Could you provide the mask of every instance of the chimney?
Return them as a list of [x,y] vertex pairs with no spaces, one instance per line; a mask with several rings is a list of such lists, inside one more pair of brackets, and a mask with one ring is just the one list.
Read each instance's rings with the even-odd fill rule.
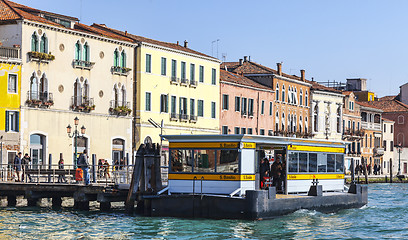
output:
[[300,70],[301,74],[301,81],[305,81],[305,70],[301,69],[303,70]]
[[247,56],[244,56],[244,62],[247,62]]
[[282,63],[277,63],[277,67],[278,75],[282,75]]
[[188,48],[188,41],[186,39],[184,42],[184,47],[187,48]]
[[243,59],[239,59],[239,65],[241,66],[243,62]]
[[179,41],[178,40],[176,44],[179,45]]
[[125,35],[127,35],[127,31],[125,31]]

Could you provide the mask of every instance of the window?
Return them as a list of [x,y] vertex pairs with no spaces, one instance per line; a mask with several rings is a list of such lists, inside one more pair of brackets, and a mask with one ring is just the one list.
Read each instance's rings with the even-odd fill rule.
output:
[[[184,115],[184,116],[187,115],[187,98],[183,97],[180,97],[179,100],[179,107],[180,115]],[[181,116],[182,119],[184,117],[182,116]]]
[[19,112],[13,111],[6,111],[5,128],[6,132],[12,131],[13,132],[19,132]]
[[198,108],[197,106],[198,110],[198,116],[203,117],[203,109],[204,105],[203,100],[198,100]]
[[279,131],[279,113],[277,110],[275,118],[275,130],[276,132]]
[[390,132],[393,133],[393,125],[391,125],[390,128]]
[[253,133],[253,129],[251,128],[246,129],[248,130],[248,134],[252,135]]
[[228,126],[222,126],[222,134],[228,134]]
[[[119,67],[119,63],[120,65],[119,60],[120,62],[119,55],[119,51],[116,49],[115,48],[114,55],[114,65],[115,67]],[[79,44],[79,42],[76,43]],[[79,60],[81,59],[76,59]]]
[[390,151],[393,152],[393,150],[394,146],[393,141],[390,141]]
[[222,109],[224,110],[228,110],[229,108],[229,95],[223,94],[222,97],[223,95],[222,100]]
[[368,137],[366,133],[365,138],[365,148],[367,148]]
[[360,122],[357,122],[357,130],[360,130]]
[[312,129],[316,132],[318,132],[318,106],[316,103],[316,105],[313,112],[313,125],[314,129]]
[[8,93],[17,93],[17,87],[18,83],[17,78],[19,77],[15,74],[9,74],[8,77]]
[[265,129],[260,129],[260,135],[265,135]]
[[146,92],[146,101],[145,110],[147,111],[151,111],[151,94],[152,93]]
[[254,108],[254,99],[248,99],[248,114],[249,116],[253,116],[254,114],[254,110],[253,112]]
[[147,73],[151,73],[151,56],[150,54],[146,54],[146,71]]
[[387,141],[385,140],[383,140],[383,143],[384,151],[387,151]]
[[181,79],[186,79],[186,63],[185,62],[181,62]]
[[285,87],[283,84],[282,89],[282,102],[285,102]]
[[[77,43],[75,45],[75,60],[81,60],[81,45],[79,41],[77,41]],[[117,50],[115,50],[114,55],[115,53],[114,58],[114,62],[115,60],[114,66],[118,65],[117,64],[116,61],[118,58],[118,54],[119,54]]]
[[383,124],[383,131],[385,134],[386,130],[386,124]]
[[171,112],[172,114],[176,114],[176,96],[171,96]]
[[200,66],[199,69],[199,82],[203,83],[204,81],[204,66]]
[[44,53],[48,53],[48,39],[44,33],[41,37],[40,42],[40,52]]
[[163,113],[168,113],[168,95],[164,94],[162,94],[160,100],[160,112]]
[[31,37],[31,51],[36,52],[38,52],[38,37],[36,33],[34,32]]
[[213,68],[212,71],[212,83],[211,81],[212,85],[216,85],[216,69]]
[[211,118],[216,118],[216,103],[215,102],[211,102]]
[[272,116],[273,115],[273,111],[272,102],[270,102],[269,107],[269,116]]
[[276,101],[279,101],[279,84],[277,84],[276,87],[276,94],[275,92],[276,96]]
[[195,80],[195,64],[190,64],[190,80],[193,81]]
[[370,148],[372,148],[372,135],[370,135]]
[[404,116],[400,115],[399,117],[398,115],[398,124],[404,124]]
[[162,76],[166,76],[166,71],[167,73],[166,67],[167,69],[167,59],[163,57],[161,59],[161,74]]
[[[85,43],[83,47],[83,56],[82,56],[84,61],[89,62],[90,57],[89,56],[90,52],[89,54],[89,47],[88,43]],[[123,51],[122,54],[124,54]]]
[[303,93],[302,89],[300,89],[300,93],[299,104],[302,105],[303,105]]
[[235,111],[238,112],[240,111],[240,104],[241,100],[239,96],[238,98],[236,95],[235,100]]
[[281,127],[282,125],[281,130],[284,131],[285,129],[285,113],[282,113],[282,123]]
[[353,121],[352,124],[352,129],[354,132],[355,128],[355,121]]
[[[124,50],[121,52],[121,55],[120,64],[122,68],[126,68],[126,54]],[[88,61],[87,59],[86,61]]]
[[264,115],[264,108],[265,102],[266,101],[262,100],[261,105],[261,114]]
[[241,113],[242,115],[246,115],[247,113],[247,98],[242,98],[241,101]]
[[352,129],[351,128],[351,122],[352,121],[348,120],[348,130]]
[[239,127],[235,127],[234,130],[234,134],[239,134],[240,132],[240,128]]
[[171,76],[172,78],[176,78],[177,73],[176,68],[177,70],[177,61],[173,59],[172,60],[172,71]]
[[[338,106],[337,113],[337,132],[340,133],[341,133],[341,106]],[[354,122],[353,123],[354,125]]]
[[305,94],[305,106],[308,106],[308,91],[306,91]]
[[195,116],[195,99],[190,99],[190,116]]
[[246,128],[241,128],[241,134],[246,134]]

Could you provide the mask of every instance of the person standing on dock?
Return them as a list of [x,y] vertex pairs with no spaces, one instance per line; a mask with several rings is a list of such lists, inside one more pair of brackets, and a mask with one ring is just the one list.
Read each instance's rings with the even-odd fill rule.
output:
[[277,191],[280,190],[278,191],[282,190],[282,184],[281,177],[282,167],[281,160],[282,156],[279,154],[274,162],[271,167],[271,171],[273,179],[272,187],[273,186],[275,186]]
[[90,183],[89,166],[87,152],[86,148],[81,155],[80,155],[78,163],[78,167],[79,167],[83,170],[84,178],[85,185],[89,185]]
[[20,182],[20,178],[21,166],[22,168],[21,163],[21,158],[22,154],[20,151],[16,156],[14,160],[14,168],[16,172],[17,178],[16,182]]
[[[63,174],[59,174],[58,179],[58,183],[66,183],[65,175]],[[61,158],[58,163],[58,169],[64,169],[64,160]]]
[[28,177],[30,182],[32,182],[32,179],[30,174],[26,172],[28,171],[30,167],[31,159],[28,154],[29,153],[25,153],[25,154],[21,161],[22,161],[23,171],[22,176],[22,180],[23,182],[26,176]]

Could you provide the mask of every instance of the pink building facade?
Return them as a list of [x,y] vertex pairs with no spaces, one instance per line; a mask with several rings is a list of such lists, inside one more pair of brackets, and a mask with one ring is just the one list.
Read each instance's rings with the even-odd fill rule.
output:
[[273,135],[274,123],[274,106],[275,92],[270,88],[243,76],[230,72],[224,70],[220,70],[220,95],[221,99],[220,116],[220,128],[223,134],[242,134],[265,135]]

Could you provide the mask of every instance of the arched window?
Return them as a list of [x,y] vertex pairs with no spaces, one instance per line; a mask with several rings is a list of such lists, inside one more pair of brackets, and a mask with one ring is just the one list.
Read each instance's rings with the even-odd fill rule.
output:
[[303,105],[303,93],[301,88],[300,90],[300,94],[299,101],[300,99],[299,104],[302,105]]
[[316,104],[315,108],[314,106],[313,115],[313,129],[314,127],[313,131],[315,132],[318,132],[318,105]]
[[279,85],[277,82],[276,87],[276,101],[279,101]]
[[282,125],[281,130],[284,131],[285,129],[285,115],[286,114],[282,113]]
[[293,99],[292,96],[293,98],[292,93],[292,89],[290,85],[288,88],[288,103],[293,103]]
[[122,51],[121,53],[120,66],[123,68],[127,67],[126,66],[126,55],[125,51]]
[[77,43],[75,45],[75,60],[81,60],[81,45],[79,41],[77,41]]
[[294,91],[294,95],[293,100],[294,98],[294,104],[298,104],[297,93],[297,88],[295,87]]
[[118,49],[115,49],[114,54],[114,65],[115,67],[119,67],[119,53]]
[[337,113],[337,132],[340,133],[341,133],[341,106],[338,106]]
[[37,78],[35,73],[33,73],[30,79],[30,100],[39,100],[39,92],[38,94],[39,89],[38,82],[38,78]]
[[303,123],[302,120],[302,116],[300,116],[299,119],[299,132],[302,133],[302,127]]
[[75,106],[79,106],[82,102],[82,94],[81,87],[80,83],[78,79],[77,78],[74,84],[74,100],[73,102]]
[[85,80],[84,84],[83,85],[83,95],[82,95],[84,99],[84,101],[88,101],[89,99],[89,87],[88,80]]
[[39,84],[39,94],[40,100],[44,101],[48,101],[48,80],[45,73],[44,73],[41,78]]
[[119,91],[117,85],[115,84],[113,91],[114,89],[114,106],[115,108],[119,106]]
[[279,131],[279,113],[277,110],[275,120],[275,132]]
[[45,34],[43,34],[40,41],[40,52],[44,53],[48,53],[48,40]]
[[308,119],[309,118],[305,117],[305,131],[307,134],[308,130]]
[[285,102],[285,87],[286,86],[282,85],[282,102]]
[[90,57],[89,56],[90,52],[89,54],[89,47],[88,43],[85,43],[83,47],[83,60],[87,62],[89,62]]
[[34,32],[31,37],[31,51],[36,52],[38,52],[38,37],[36,33]]
[[308,92],[306,89],[305,96],[305,106],[308,106]]
[[122,100],[122,106],[126,106],[126,102],[127,104],[126,99],[126,91],[125,86],[122,86],[121,92]]

